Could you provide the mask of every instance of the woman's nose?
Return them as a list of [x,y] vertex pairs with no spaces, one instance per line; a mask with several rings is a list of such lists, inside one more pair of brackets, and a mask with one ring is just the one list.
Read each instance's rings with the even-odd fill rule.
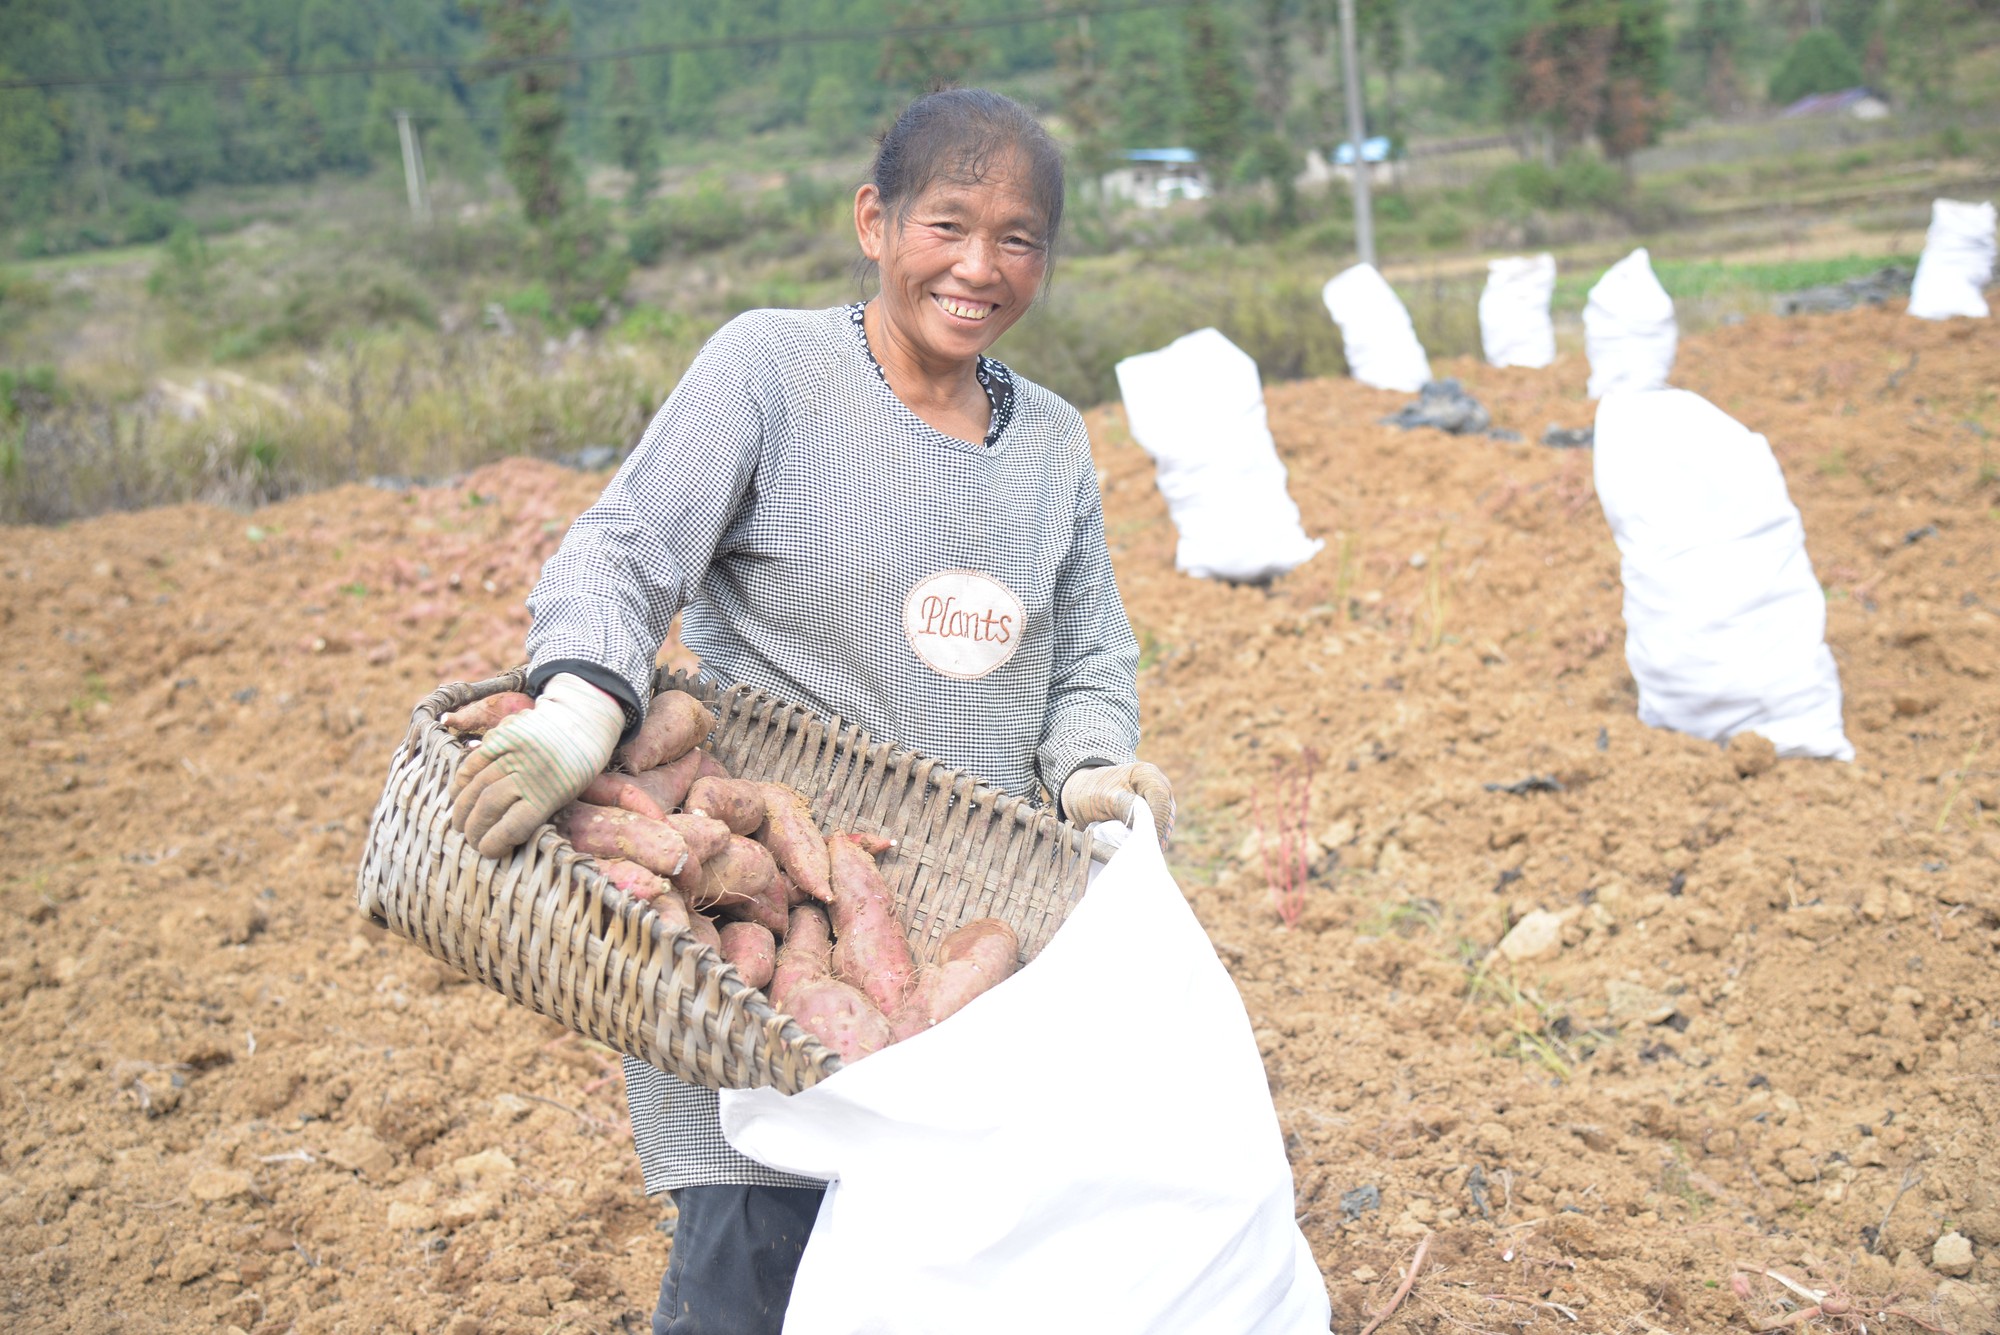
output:
[[990,240],[975,234],[964,239],[953,264],[954,275],[969,283],[984,284],[996,275],[997,249]]

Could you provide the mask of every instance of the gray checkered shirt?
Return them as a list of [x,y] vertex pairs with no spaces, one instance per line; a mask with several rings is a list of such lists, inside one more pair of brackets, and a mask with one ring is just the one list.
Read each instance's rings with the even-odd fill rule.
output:
[[[682,637],[718,684],[750,683],[976,774],[1010,793],[1055,795],[1076,767],[1133,760],[1138,739],[1135,642],[1106,550],[1099,488],[1081,415],[1060,398],[984,359],[978,369],[995,403],[994,430],[983,443],[954,439],[925,424],[894,396],[869,353],[856,306],[820,311],[756,311],[734,318],[708,342],[596,504],[576,520],[530,596],[532,681],[575,670],[622,697],[635,717],[672,617],[682,611]],[[648,1193],[711,1183],[817,1184],[769,1170],[736,1153],[719,1135],[715,1095],[628,1060],[628,1099]],[[921,581],[950,570],[976,570],[1005,584],[1026,611],[1019,647],[1005,664],[974,681],[942,676],[918,657],[903,629],[904,596]]]

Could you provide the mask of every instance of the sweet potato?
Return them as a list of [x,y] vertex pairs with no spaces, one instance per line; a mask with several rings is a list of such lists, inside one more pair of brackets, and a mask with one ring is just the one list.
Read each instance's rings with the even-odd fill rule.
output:
[[689,914],[690,919],[688,930],[698,943],[705,945],[720,953],[721,943],[718,929],[713,919],[705,913],[693,912]]
[[726,824],[734,834],[747,836],[755,833],[765,821],[765,800],[757,785],[747,781],[723,778],[704,777],[696,779],[683,802],[685,810],[707,815]]
[[598,859],[598,869],[613,885],[634,900],[648,901],[670,890],[670,885],[660,876],[636,862],[621,857],[607,857]]
[[830,973],[831,935],[825,911],[814,905],[803,905],[790,910],[788,929],[777,957],[773,980],[767,990],[774,1004],[783,1010],[793,989],[812,978]]
[[814,899],[824,902],[830,898],[829,863],[826,842],[812,820],[806,799],[790,788],[773,782],[756,785],[764,801],[764,822],[754,834],[772,853],[778,865],[797,888]]
[[579,852],[602,858],[626,858],[661,876],[672,878],[679,876],[691,858],[683,837],[664,823],[630,811],[577,802],[558,812],[554,824]]
[[831,891],[830,904],[836,942],[832,957],[834,977],[861,989],[886,1015],[900,1010],[913,978],[916,963],[894,909],[893,896],[861,839],[846,833],[836,833],[828,839]]
[[1012,974],[1017,969],[1019,944],[1015,930],[997,918],[981,918],[965,924],[944,938],[936,961],[921,970],[900,1009],[893,1016],[892,1026],[897,1042],[942,1021]]
[[687,931],[690,926],[690,912],[682,895],[667,881],[637,863],[621,858],[605,858],[598,861],[599,869],[613,885],[635,900],[646,903],[670,931]]
[[615,758],[625,769],[635,772],[649,770],[678,758],[697,746],[715,726],[716,716],[693,696],[681,691],[668,691],[654,697],[649,704],[645,719],[637,733],[616,751]]
[[508,716],[531,709],[535,703],[533,697],[517,692],[501,692],[478,700],[443,716],[441,720],[445,725],[462,734],[481,737]]
[[627,810],[652,819],[664,819],[673,808],[662,808],[645,788],[634,782],[632,776],[608,771],[595,776],[578,799],[593,805]]
[[681,758],[662,766],[628,775],[630,782],[640,789],[665,812],[680,810],[689,789],[699,775],[702,763],[702,753],[690,752]]
[[722,853],[701,862],[702,907],[712,906],[727,916],[762,923],[777,936],[787,931],[789,910],[777,869],[766,849],[745,837],[732,835]]
[[704,749],[698,753],[698,761],[697,778],[707,778],[728,779],[733,777],[717,758]]
[[807,1030],[847,1062],[857,1061],[894,1041],[888,1021],[879,1008],[861,992],[829,976],[828,930],[825,915],[817,906],[807,905],[794,910],[785,945],[779,950],[770,992],[774,1004],[791,1015]]
[[771,981],[775,966],[776,943],[772,932],[760,923],[741,921],[723,923],[719,928],[720,952],[724,959],[733,965],[746,983],[753,987],[762,988]]
[[729,828],[720,821],[695,813],[675,813],[664,817],[664,822],[682,836],[694,857],[705,861],[716,856],[727,846],[732,834]]

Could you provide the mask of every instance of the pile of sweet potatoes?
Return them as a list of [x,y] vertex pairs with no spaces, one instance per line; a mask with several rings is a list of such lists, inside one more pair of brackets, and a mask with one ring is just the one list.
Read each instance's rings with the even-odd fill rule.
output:
[[[976,919],[946,937],[933,964],[918,967],[875,858],[891,846],[887,839],[849,832],[821,833],[805,798],[788,787],[732,777],[702,745],[716,717],[694,696],[671,690],[653,698],[645,722],[580,797],[556,816],[555,827],[619,889],[714,951],[847,1062],[856,1060],[943,1020],[1012,973],[1019,953],[1016,933],[998,918]],[[461,734],[478,736],[534,703],[526,696],[507,693],[484,698],[442,720]]]

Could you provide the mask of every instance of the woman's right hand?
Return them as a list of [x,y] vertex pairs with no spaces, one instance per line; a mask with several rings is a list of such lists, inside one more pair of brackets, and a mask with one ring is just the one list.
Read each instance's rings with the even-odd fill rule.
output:
[[458,770],[452,789],[454,800],[451,823],[483,856],[499,858],[515,848],[578,796],[609,761],[625,726],[624,710],[615,698],[577,676],[565,673],[551,677],[531,710],[511,715],[490,731]]

